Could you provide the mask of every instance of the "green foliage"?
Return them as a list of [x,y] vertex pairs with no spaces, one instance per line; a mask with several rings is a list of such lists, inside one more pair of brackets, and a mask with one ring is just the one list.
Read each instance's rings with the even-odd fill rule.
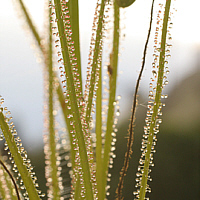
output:
[[[95,10],[88,62],[86,84],[83,92],[82,70],[81,61],[79,23],[78,0],[70,0],[69,2],[57,0],[49,1],[48,24],[48,30],[44,40],[38,33],[37,29],[34,25],[22,1],[18,0],[20,7],[29,28],[43,57],[46,72],[45,89],[46,98],[45,121],[46,133],[44,136],[44,148],[46,168],[45,174],[47,181],[48,191],[47,195],[49,199],[59,199],[64,198],[93,200],[98,199],[102,200],[106,198],[108,173],[113,161],[115,145],[116,127],[116,118],[119,113],[116,109],[117,100],[116,95],[120,33],[120,7],[127,7],[135,1],[98,1]],[[140,161],[139,173],[136,186],[141,188],[135,192],[137,199],[144,200],[146,193],[149,189],[147,182],[150,173],[149,166],[152,165],[152,159],[155,140],[155,135],[158,131],[160,120],[158,116],[161,112],[161,101],[163,85],[163,81],[165,73],[165,61],[166,43],[170,5],[171,1],[167,0],[166,1],[160,46],[155,49],[156,53],[155,58],[159,57],[159,63],[152,66],[158,70],[152,70],[156,85],[150,93],[150,97],[151,101],[147,113],[147,126],[144,138],[149,139],[142,142],[143,146],[142,158]],[[36,177],[30,162],[18,136],[8,110],[1,105],[0,120],[0,127],[3,134],[2,139],[5,139],[5,148],[11,156],[14,171],[18,173],[18,183],[25,199],[39,199],[44,196],[37,188]],[[104,105],[105,100],[102,93],[104,87],[102,78],[103,72],[103,62],[102,57],[104,38],[106,34],[106,23],[112,20],[113,26],[109,65],[107,66],[108,76],[108,99]],[[137,82],[131,123],[129,132],[130,136],[128,143],[127,153],[125,157],[128,161],[131,151],[131,147],[133,140],[133,124],[135,116],[136,100],[139,84],[144,66],[144,62]],[[56,120],[55,112],[56,102],[58,100],[63,116],[67,132],[62,135],[58,135],[55,128]],[[53,61],[54,43],[57,51],[60,74],[57,74],[53,67],[58,65]],[[70,176],[71,184],[64,184],[67,180],[65,170],[69,170],[71,167]],[[151,28],[150,28],[147,41],[145,47],[143,60],[145,61],[146,51]],[[3,188],[1,187],[1,194],[3,198],[5,195]],[[96,119],[96,126],[94,131],[92,125]],[[122,184],[118,191],[121,191],[123,183],[123,178],[121,178]],[[121,199],[122,194],[118,194],[117,199]],[[128,164],[124,166],[125,172],[128,168]],[[113,16],[109,13],[113,9]],[[150,27],[152,22],[152,17],[151,15]],[[3,104],[3,98],[0,103]],[[153,11],[153,0],[152,7]]]

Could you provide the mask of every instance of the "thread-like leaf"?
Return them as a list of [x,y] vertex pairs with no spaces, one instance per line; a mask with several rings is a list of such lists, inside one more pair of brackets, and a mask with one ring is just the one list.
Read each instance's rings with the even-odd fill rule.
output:
[[14,136],[12,135],[12,131],[9,126],[7,122],[4,120],[8,119],[2,114],[4,113],[0,112],[0,127],[3,133],[9,149],[20,174],[27,192],[30,199],[38,200],[40,199],[34,184],[30,173],[27,168],[22,157],[21,156],[20,151],[17,146],[15,140]]
[[96,103],[96,173],[97,185],[99,200],[102,192],[102,68],[101,66],[98,72],[99,74],[98,86],[96,94],[97,94]]
[[[86,92],[88,93],[84,95],[87,96],[86,103],[86,111],[85,120],[88,124],[88,128],[89,127],[90,117],[91,119],[92,102],[95,88],[95,84],[97,80],[97,71],[99,68],[101,61],[100,51],[102,43],[102,32],[104,20],[104,15],[105,3],[107,3],[103,0],[102,0],[100,5],[100,9],[98,17],[98,21],[96,31],[96,37],[95,41],[91,41],[91,43],[95,42],[93,52],[94,53],[91,65],[92,67],[90,75],[90,82],[88,86],[87,82],[85,88],[88,88]],[[96,12],[98,12],[97,10]]]
[[106,188],[105,188],[107,181],[108,168],[110,155],[112,138],[113,127],[114,115],[115,102],[117,77],[118,56],[119,46],[119,35],[120,33],[119,28],[120,16],[119,7],[114,1],[114,24],[113,41],[113,45],[111,54],[110,59],[110,66],[112,73],[110,73],[109,78],[110,76],[109,88],[110,86],[109,97],[108,109],[107,120],[107,128],[105,138],[104,153],[103,157],[102,176],[102,191],[100,200],[105,198]]
[[117,199],[120,200],[122,195],[121,196],[122,191],[124,178],[126,174],[127,168],[128,170],[129,159],[132,153],[131,146],[132,148],[133,140],[133,136],[134,132],[133,131],[134,127],[135,115],[137,103],[137,96],[139,88],[140,81],[141,79],[145,64],[146,57],[146,53],[150,36],[152,23],[153,18],[153,14],[154,0],[152,2],[151,10],[151,14],[149,28],[145,45],[143,55],[143,59],[141,68],[136,84],[134,97],[132,109],[131,121],[129,127],[129,136],[127,144],[127,150],[125,155],[124,164],[124,165],[121,170],[119,182],[118,187],[116,191],[117,195]]
[[46,155],[46,162],[48,158],[48,160],[46,170],[47,180],[49,189],[48,193],[50,193],[50,198],[57,200],[61,199],[60,198],[60,192],[58,176],[58,171],[57,160],[58,154],[56,146],[57,146],[56,141],[57,139],[55,133],[55,125],[53,112],[54,110],[54,97],[55,91],[54,93],[55,87],[55,83],[53,71],[53,67],[52,56],[53,52],[52,47],[52,24],[51,22],[52,18],[51,16],[52,10],[50,7],[49,12],[49,36],[48,45],[49,43],[48,50],[48,100],[48,136],[47,134],[48,139],[45,144],[49,147],[44,151]]
[[43,51],[44,50],[41,44],[41,39],[40,35],[39,35],[37,30],[31,18],[29,13],[22,0],[18,0],[20,7],[26,21],[30,31],[33,35],[41,51]]
[[[22,0],[19,0],[20,7],[26,22],[27,22],[27,26],[29,29],[30,33],[32,33],[34,39],[35,39],[37,46],[40,50],[42,52],[45,65],[45,69],[48,70],[49,66],[49,60],[51,60],[50,55],[52,58],[52,52],[49,54],[46,49],[44,45],[41,45],[41,42],[42,38],[39,34],[36,27],[35,27],[30,15],[29,14],[26,7],[23,2]],[[65,99],[63,95],[63,90],[62,92],[61,86],[59,82],[55,83],[58,85],[56,90],[61,107],[65,120],[69,133],[71,133],[72,129],[73,129],[70,125],[70,119],[69,117],[71,114],[70,110],[68,110],[66,105],[65,104]],[[75,157],[74,146],[72,143],[72,135],[70,134],[69,135],[71,143],[71,149],[70,153],[71,155],[72,169],[74,166],[74,159]],[[52,72],[51,76],[52,80],[56,77],[56,73],[54,72]],[[77,14],[74,14],[73,17],[73,21],[75,20],[77,21],[78,19],[76,18]],[[80,50],[78,49],[77,57],[80,57]],[[73,10],[75,10],[79,7],[76,6],[75,9],[73,5]],[[74,24],[75,28],[76,28],[77,24]],[[76,38],[78,35],[79,34],[75,31],[73,31],[77,33]],[[77,45],[76,49],[80,46],[78,45]],[[53,185],[57,188],[56,184]],[[81,69],[80,72],[78,73],[81,73]],[[81,86],[82,88],[82,83]]]
[[73,34],[71,35],[72,39],[73,42],[74,40],[74,53],[76,56],[77,68],[77,72],[79,75],[80,87],[80,91],[82,91],[82,80],[81,63],[80,46],[79,29],[79,9],[78,0],[70,0],[66,5],[70,6],[69,7],[69,11],[70,21],[72,32]]
[[[0,158],[0,163],[3,168],[6,172],[7,173],[4,173],[5,178],[7,187],[10,193],[11,198],[14,200],[18,199],[19,200],[20,200],[19,190],[15,180],[11,172],[10,171],[1,159]],[[16,195],[13,195],[13,184],[15,189]],[[11,178],[12,184],[8,181],[7,177],[9,175],[10,180]]]
[[[37,46],[40,50],[42,53],[44,60],[46,70],[48,70],[48,63],[49,57],[48,59],[48,54],[47,50],[46,50],[44,45],[41,45],[42,38],[39,34],[37,29],[32,20],[30,15],[27,10],[27,9],[22,0],[18,0],[19,4],[20,4],[21,12],[22,12],[24,17],[27,24],[28,29],[29,27],[29,31],[33,36],[33,37],[36,42]],[[63,114],[65,114],[65,111],[62,109],[64,108],[63,105],[65,103],[65,99],[64,98],[58,98],[63,101],[60,101],[60,103],[62,110]],[[63,91],[61,90],[60,89],[61,86],[58,86],[57,89],[57,94],[58,96],[62,96]],[[54,71],[53,73],[54,77],[56,77],[56,73]],[[59,84],[60,85],[59,81],[57,84]]]
[[62,52],[65,70],[68,89],[71,109],[73,112],[73,118],[75,126],[75,133],[78,141],[77,141],[79,149],[81,167],[82,167],[84,184],[86,199],[93,199],[93,192],[90,171],[91,173],[90,167],[88,161],[88,157],[86,148],[85,143],[82,125],[81,122],[81,117],[79,112],[77,96],[76,95],[75,86],[75,82],[73,74],[72,69],[70,58],[70,56],[68,52],[68,44],[65,31],[65,25],[62,18],[62,7],[59,0],[55,0],[55,7],[57,22],[58,30],[60,38],[61,48],[62,46]]
[[164,16],[162,30],[161,43],[159,61],[159,65],[157,81],[157,85],[156,89],[155,100],[153,106],[153,111],[152,113],[150,125],[148,137],[148,141],[146,144],[145,157],[144,166],[142,170],[142,178],[140,184],[140,188],[138,200],[144,200],[147,189],[147,182],[149,174],[149,166],[151,161],[152,155],[152,148],[156,126],[158,117],[157,116],[160,111],[161,107],[161,97],[163,81],[164,72],[165,56],[166,41],[167,33],[168,22],[171,0],[166,0]]

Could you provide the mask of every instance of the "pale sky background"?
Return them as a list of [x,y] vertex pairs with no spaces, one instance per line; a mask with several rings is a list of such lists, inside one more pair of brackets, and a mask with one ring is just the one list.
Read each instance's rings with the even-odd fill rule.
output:
[[[29,149],[34,149],[37,145],[42,143],[43,125],[43,82],[42,65],[36,62],[36,51],[30,48],[32,41],[30,34],[27,34],[27,30],[23,28],[23,18],[19,19],[20,12],[15,9],[16,0],[8,0],[6,1],[1,1],[0,12],[0,94],[4,97],[5,101],[4,105],[8,107],[11,112],[19,134],[25,142]],[[174,25],[171,31],[172,37],[172,42],[173,46],[171,50],[171,57],[169,61],[170,74],[169,77],[169,84],[165,91],[170,91],[174,84],[179,82],[194,70],[197,56],[197,51],[200,47],[200,25],[199,27],[200,14],[199,10],[200,6],[200,1],[196,0],[176,0],[175,5],[176,12],[173,14],[172,21]],[[134,4],[128,8],[122,10],[125,14],[125,18],[122,23],[127,25],[123,32],[126,36],[120,48],[121,54],[119,71],[124,71],[119,76],[119,83],[118,94],[122,96],[122,103],[126,98],[127,91],[133,92],[137,75],[141,64],[143,50],[149,24],[151,1],[143,0],[137,0]],[[88,50],[95,4],[96,0],[82,0],[80,3],[80,22],[82,57],[84,66],[87,62]],[[43,29],[43,12],[44,4],[42,0],[24,0],[31,14],[41,33]],[[153,46],[154,29],[153,28],[147,57],[146,68],[143,79],[141,84],[140,91],[147,94],[152,60],[153,60],[151,47]],[[156,0],[155,5],[163,1]]]

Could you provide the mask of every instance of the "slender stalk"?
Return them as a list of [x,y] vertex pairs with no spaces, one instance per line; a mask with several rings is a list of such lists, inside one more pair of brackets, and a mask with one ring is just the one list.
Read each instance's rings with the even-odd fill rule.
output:
[[96,103],[96,173],[97,185],[99,200],[102,193],[102,135],[101,137],[102,131],[102,68],[100,67],[99,71],[99,75],[98,86],[96,94],[97,94]]
[[171,2],[171,0],[166,0],[166,1],[163,24],[162,29],[161,44],[159,60],[159,68],[157,81],[157,85],[155,99],[153,110],[153,113],[151,119],[149,134],[146,151],[145,157],[144,168],[143,170],[141,183],[139,195],[139,200],[144,200],[145,198],[147,184],[149,169],[151,149],[153,141],[154,134],[154,130],[156,123],[157,116],[159,111],[159,108],[161,104],[161,97],[163,81],[164,71],[165,51],[166,42],[167,30],[169,14]]
[[[74,129],[73,128],[70,124],[70,120],[69,116],[71,116],[71,110],[67,109],[67,107],[65,103],[65,100],[64,95],[63,95],[61,86],[59,85],[57,89],[57,93],[59,100],[59,102],[63,102],[64,103],[60,104],[63,112],[65,123],[66,124],[69,135],[70,143],[70,148],[71,146],[70,153],[70,159],[72,166],[71,168],[74,169],[75,165],[75,146],[73,142],[73,138],[71,133]],[[74,183],[74,187],[75,189],[74,193],[75,193],[74,199],[78,199],[81,198],[80,195],[80,180],[78,176],[76,183]]]
[[81,165],[83,173],[84,185],[84,186],[86,190],[86,199],[91,200],[93,199],[93,193],[91,180],[90,169],[84,138],[82,125],[81,122],[81,117],[79,111],[77,98],[75,89],[73,73],[71,67],[71,63],[68,51],[68,46],[67,39],[65,33],[64,27],[65,27],[62,17],[61,5],[59,0],[55,0],[55,9],[56,13],[57,23],[60,39],[62,49],[62,53],[64,62],[64,64],[66,75],[67,84],[71,106],[71,110],[73,111],[73,118],[75,126],[75,130],[78,142],[80,158]]
[[22,0],[18,0],[23,13],[27,22],[27,24],[37,43],[41,51],[43,51],[43,47],[41,45],[41,38],[38,33],[38,32],[31,19],[26,7],[25,6]]
[[[79,96],[82,96],[82,82],[81,61],[80,49],[79,28],[79,13],[78,0],[74,0],[66,3],[66,7],[68,7],[69,13],[68,11],[65,15],[64,11],[62,14],[64,18],[69,16],[70,20],[70,26],[72,34],[71,35],[71,39],[74,43],[74,47],[73,52],[75,54],[74,58],[77,58],[72,62],[74,62],[78,76],[79,81],[79,86],[78,90],[80,91]],[[62,90],[60,85],[59,84],[57,91],[58,96],[62,109],[65,121],[69,135],[70,141],[71,150],[70,151],[71,157],[72,169],[75,169],[75,146],[73,140],[72,133],[74,129],[70,124],[71,118],[72,114],[71,110],[68,109],[66,104],[65,103],[65,99],[63,93],[62,95]],[[80,179],[78,176],[77,179],[75,183],[72,184],[74,184],[75,192],[74,190],[75,195],[74,199],[77,199],[82,198],[80,194]],[[82,105],[79,105],[79,110],[81,110]]]
[[77,73],[79,74],[80,88],[81,92],[82,90],[82,80],[81,63],[80,46],[79,29],[79,5],[78,0],[70,0],[68,4],[69,6],[69,15],[71,20],[70,20],[72,32],[73,34],[70,36],[72,37],[72,41],[74,41],[74,48],[75,46],[74,52],[76,56],[77,60],[76,59],[77,65]]
[[80,178],[78,177],[76,182],[75,185],[75,192],[74,199],[77,200],[75,199],[80,200],[85,198],[81,197],[81,191]]
[[[37,30],[37,29],[34,24],[29,14],[28,13],[26,8],[22,0],[18,0],[21,8],[22,13],[23,13],[26,20],[28,26],[35,40],[38,47],[42,53],[44,58],[44,61],[46,69],[48,70],[48,56],[47,56],[48,54],[45,48],[41,45],[41,41],[42,39]],[[57,95],[59,96],[63,96],[63,92],[61,88],[59,81],[58,83],[59,85],[57,89]],[[61,101],[60,102],[63,114],[65,115],[65,111],[63,109],[63,104],[65,104],[65,99],[63,98],[58,98],[63,100]],[[56,75],[57,74],[53,73],[54,77],[56,77]]]
[[48,99],[48,106],[49,112],[48,110],[49,118],[49,138],[50,156],[50,172],[52,180],[50,184],[51,184],[50,188],[52,191],[53,199],[58,200],[60,199],[60,193],[58,177],[57,175],[58,171],[58,167],[56,164],[57,157],[56,142],[55,128],[53,111],[54,109],[53,103],[54,91],[54,76],[53,72],[52,55],[52,23],[50,23],[50,22],[52,19],[51,15],[52,11],[51,7],[49,10],[49,40],[48,45],[49,43],[48,52],[48,76],[49,80]]
[[30,199],[38,200],[40,199],[30,174],[27,168],[25,163],[24,163],[23,159],[20,154],[17,146],[15,142],[14,136],[13,136],[9,127],[7,123],[5,122],[3,113],[1,111],[0,113],[0,126],[4,135],[5,138],[10,151],[17,167],[22,179],[27,192]]
[[134,125],[135,115],[137,103],[137,96],[139,88],[140,81],[141,79],[145,64],[146,57],[146,53],[149,40],[151,31],[152,22],[153,18],[153,14],[154,0],[152,2],[151,11],[151,15],[150,20],[149,29],[146,42],[145,45],[143,55],[143,59],[141,68],[136,84],[134,97],[132,109],[131,121],[129,127],[129,136],[127,144],[127,151],[125,155],[124,164],[124,165],[121,170],[119,182],[118,187],[116,191],[117,195],[117,199],[120,200],[121,198],[123,185],[123,181],[126,174],[126,172],[128,168],[129,159],[132,152],[131,148],[133,143],[133,139],[134,131],[133,133]]
[[[34,25],[32,20],[29,14],[28,13],[26,8],[22,0],[19,0],[19,1],[21,8],[22,13],[23,13],[26,20],[28,26],[33,36],[36,41],[36,43],[42,53],[44,58],[44,62],[47,70],[48,70],[49,62],[49,58],[45,48],[41,44],[41,38],[35,26]],[[65,100],[61,86],[59,82],[58,81],[57,93],[58,97],[62,110],[64,116],[68,131],[71,132],[73,128],[70,125],[70,119],[67,117],[71,114],[70,109],[69,111],[65,105]],[[75,155],[74,146],[72,143],[72,138],[71,134],[69,134],[71,147],[71,151],[70,152],[71,156],[72,168],[74,167],[74,159]],[[80,52],[79,45],[80,47],[79,43],[76,48],[78,53],[76,53],[78,60],[77,58],[77,63],[80,59],[79,60],[80,54]],[[78,14],[74,14],[73,16],[73,20],[76,20]],[[75,7],[74,5],[73,11],[78,9],[78,3]],[[56,77],[56,76],[55,72],[52,72],[53,77]],[[81,69],[79,73],[79,71],[77,72],[81,75]],[[78,66],[80,66],[80,63],[78,63]],[[81,87],[82,89],[82,85],[81,83]],[[77,43],[78,42],[74,43],[77,44]],[[79,82],[82,83],[82,81]],[[77,26],[76,24],[75,27]],[[73,31],[76,32],[78,31]],[[72,2],[71,0],[70,2]],[[81,76],[79,77],[81,78]],[[55,78],[51,78],[53,79]],[[78,22],[77,23],[78,25]]]
[[[71,0],[65,4],[68,6],[69,11],[68,15],[70,16],[70,21],[71,29],[73,34],[71,36],[73,42],[74,40],[74,52],[76,59],[76,66],[77,72],[79,75],[79,83],[80,88],[79,89],[81,92],[82,94],[82,81],[81,62],[80,48],[79,29],[79,11],[78,0],[75,0],[71,1]],[[72,114],[68,108],[67,110],[67,106],[66,106],[64,97],[59,90],[62,91],[62,90],[59,85],[59,88],[61,89],[57,90],[57,94],[58,94],[60,102],[63,102],[61,106],[62,106],[63,114],[64,114],[65,122],[66,123],[68,132],[70,133],[73,131],[73,127],[70,124],[70,118],[67,116],[70,116]],[[70,151],[71,157],[72,169],[74,169],[75,165],[75,153],[74,148],[75,150],[75,144],[74,146],[73,141],[72,134],[69,134],[71,150]],[[81,198],[80,191],[80,180],[78,176],[76,183],[76,185],[74,185],[75,190],[74,193],[75,193],[75,197],[73,198],[77,199]]]
[[110,64],[110,66],[112,73],[110,73],[110,83],[109,100],[108,109],[107,124],[107,128],[105,138],[104,153],[103,157],[102,176],[102,192],[100,200],[105,198],[107,178],[109,161],[111,148],[112,136],[111,134],[113,130],[114,112],[114,105],[116,93],[117,73],[118,59],[119,39],[119,25],[120,17],[119,19],[120,14],[119,10],[119,6],[114,2],[114,24],[113,43],[113,47],[111,55]]
[[105,0],[102,0],[100,5],[101,7],[100,9],[98,23],[96,31],[96,36],[94,50],[94,54],[92,64],[91,76],[90,81],[90,85],[88,94],[88,99],[86,111],[86,121],[88,124],[88,128],[91,116],[92,103],[94,91],[95,81],[96,83],[98,64],[99,66],[100,61],[98,61],[100,50],[101,49],[100,44],[102,37],[102,32],[104,20],[103,20],[105,5]]
[[[13,176],[9,170],[0,158],[0,163],[11,179],[15,189],[17,197],[18,200],[20,200],[20,197],[17,185],[15,181]],[[12,189],[10,188],[11,193],[12,191]]]
[[[72,110],[67,109],[67,107],[65,103],[65,98],[63,94],[62,88],[61,87],[59,83],[57,90],[56,89],[58,97],[62,110],[65,122],[65,123],[67,127],[68,132],[70,133],[74,130],[73,128],[70,124],[70,120],[69,116],[72,114],[71,111]],[[75,157],[75,153],[74,149],[75,147],[73,143],[72,134],[69,134],[70,140],[70,144],[71,148],[70,153],[71,156],[72,170],[75,166],[75,160],[74,162]]]

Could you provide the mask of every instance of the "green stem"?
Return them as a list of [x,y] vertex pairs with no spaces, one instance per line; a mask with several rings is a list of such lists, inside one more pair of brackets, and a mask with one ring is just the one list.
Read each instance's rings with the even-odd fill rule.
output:
[[[35,39],[37,44],[39,48],[43,54],[45,65],[48,70],[48,67],[46,66],[50,65],[48,63],[49,58],[48,57],[45,48],[44,50],[44,46],[41,46],[41,37],[40,37],[36,28],[33,24],[32,20],[29,15],[25,6],[22,0],[19,0],[20,5],[30,31],[33,35],[34,39]],[[63,91],[62,90],[59,81],[58,83],[59,85],[57,89],[57,93],[60,103],[62,110],[64,116],[66,121],[68,121],[66,124],[68,124],[67,126],[70,133],[70,128],[71,126],[69,125],[69,119],[66,117],[71,113],[66,111],[68,111],[68,110],[65,105],[65,99],[63,95]],[[74,151],[72,147],[71,149],[71,155],[73,159],[74,157]],[[78,49],[77,51],[79,52],[79,45],[78,44],[76,49]],[[53,73],[53,76],[56,77],[56,75],[57,74]],[[74,166],[73,164],[74,162],[72,158],[72,160],[72,166]],[[77,58],[79,57],[79,53],[78,54],[77,52]],[[75,16],[75,14],[74,13],[74,18],[76,18]],[[77,17],[79,15],[77,14],[76,14]],[[72,143],[71,146],[73,146]],[[79,60],[78,58],[77,60]],[[79,64],[78,66],[80,66]],[[70,141],[72,141],[71,139]],[[77,10],[77,7],[76,8]],[[82,87],[82,84],[81,85]]]
[[62,16],[61,5],[59,0],[55,0],[55,9],[56,13],[57,23],[60,39],[62,49],[62,53],[63,57],[65,70],[66,74],[67,85],[68,89],[71,109],[73,112],[73,116],[75,132],[77,137],[79,150],[80,160],[83,173],[84,185],[86,192],[86,199],[91,200],[93,199],[93,193],[91,179],[89,162],[88,161],[88,157],[85,144],[83,131],[81,122],[81,118],[78,106],[78,104],[74,82],[75,82],[73,75],[70,58],[69,56],[68,49],[68,45],[67,40],[64,29],[65,25],[63,21]]
[[96,173],[97,185],[99,200],[102,193],[102,157],[102,135],[101,137],[102,131],[102,68],[100,67],[99,71],[99,75],[98,86],[96,94],[97,94],[96,103]]
[[[48,61],[49,59],[45,49],[44,50],[44,46],[41,45],[41,38],[38,33],[36,27],[34,26],[31,18],[27,11],[27,10],[22,0],[18,0],[20,5],[28,26],[30,30],[30,31],[33,35],[34,39],[35,39],[37,44],[43,55],[46,68],[47,70],[48,68]],[[77,30],[72,32],[75,33],[76,33],[75,44],[76,55],[77,59],[78,67],[78,72],[80,75],[80,80],[81,92],[82,90],[81,70],[80,53],[79,35],[79,31],[77,31],[79,27],[78,24],[79,24],[78,19],[79,18],[78,15],[77,10],[78,12],[78,2],[75,2],[75,4],[73,0],[72,17],[74,22],[73,25],[73,31],[74,29]],[[70,119],[67,117],[71,114],[70,110],[68,110],[65,103],[65,99],[63,93],[60,83],[58,81],[57,93],[62,110],[65,120],[69,133],[73,130],[72,126],[70,126]],[[72,136],[73,135],[69,134],[71,147],[71,152],[70,150],[71,157],[72,167],[73,169],[75,165],[74,161],[75,155],[74,146],[72,143]],[[56,77],[56,75],[57,74],[53,73],[53,77]]]
[[[68,108],[67,110],[67,107],[65,103],[65,99],[63,94],[61,86],[59,85],[57,89],[57,93],[61,107],[63,112],[65,123],[66,124],[69,135],[70,143],[70,159],[72,166],[71,168],[74,169],[75,165],[75,146],[73,142],[73,138],[71,133],[74,129],[73,128],[70,124],[71,119],[67,116],[70,116],[72,114]],[[76,182],[74,186],[75,190],[74,192],[75,194],[74,198],[77,199],[81,198],[80,195],[80,181],[79,177],[78,177]]]
[[80,200],[85,198],[81,197],[81,190],[80,179],[78,176],[75,186],[75,192],[74,199],[77,200],[75,199]]
[[57,157],[56,144],[56,140],[54,124],[54,119],[53,111],[54,109],[53,102],[54,78],[53,70],[52,57],[52,53],[53,55],[52,48],[52,23],[50,23],[51,19],[51,15],[52,9],[49,9],[49,36],[48,61],[49,83],[49,88],[48,92],[49,98],[48,100],[49,104],[48,109],[49,107],[48,115],[49,113],[49,141],[48,141],[50,148],[50,166],[51,172],[50,172],[52,180],[50,189],[52,189],[52,191],[53,199],[58,200],[60,199],[60,194],[59,183],[57,174],[58,170],[58,168],[56,164]]
[[29,199],[39,200],[40,199],[37,192],[30,174],[19,152],[17,145],[16,145],[14,136],[13,136],[9,127],[7,123],[5,122],[3,113],[1,111],[0,113],[0,126],[4,135],[5,138],[10,151],[17,167],[22,179],[27,192],[29,197]]
[[147,145],[146,153],[145,155],[144,170],[143,170],[141,183],[139,195],[139,200],[143,200],[145,199],[146,191],[148,176],[150,160],[151,149],[153,142],[154,133],[154,129],[156,124],[157,117],[161,103],[161,97],[163,81],[164,71],[165,51],[166,42],[167,30],[168,21],[170,8],[171,0],[166,0],[165,10],[163,24],[161,40],[161,44],[159,62],[159,68],[157,81],[157,85],[155,99],[153,110],[153,113],[151,119],[149,134]]
[[29,14],[28,13],[26,8],[22,0],[18,0],[21,7],[23,13],[27,22],[27,24],[37,43],[41,51],[43,52],[43,49],[41,45],[41,39],[36,29],[36,28],[33,23],[31,19]]
[[[76,59],[75,64],[76,62],[76,66],[77,72],[79,75],[79,82],[80,84],[79,91],[81,91],[81,96],[83,92],[82,87],[82,81],[81,62],[80,48],[79,29],[79,11],[78,0],[71,0],[65,4],[68,5],[70,19],[70,23],[72,31],[72,35],[71,36],[73,42],[74,40],[74,52]],[[72,169],[74,169],[75,165],[75,153],[74,148],[75,150],[75,144],[74,146],[73,141],[72,134],[69,134],[70,140],[71,150],[70,152],[71,154]],[[74,194],[75,192],[75,197],[73,198],[77,199],[82,198],[80,194],[80,178],[78,177],[74,187],[75,189]],[[71,125],[70,127],[70,120],[69,118],[65,118],[66,123],[68,128],[68,132],[71,133],[69,132],[73,130],[73,128]],[[65,113],[71,114],[70,110],[66,109]]]
[[105,188],[107,180],[108,169],[110,154],[111,148],[112,136],[111,134],[113,130],[114,112],[114,105],[116,93],[117,74],[118,58],[119,38],[119,21],[120,21],[119,17],[120,15],[119,11],[119,7],[114,1],[114,28],[113,45],[113,49],[111,55],[110,65],[111,69],[110,78],[110,87],[109,100],[108,109],[107,124],[107,128],[105,137],[104,154],[103,160],[102,175],[102,195],[101,199],[104,199],[106,191]]
[[82,80],[81,63],[80,47],[79,30],[79,9],[78,0],[70,0],[68,4],[69,6],[69,10],[70,20],[72,32],[73,34],[71,35],[72,39],[73,42],[74,40],[74,45],[75,49],[74,52],[76,56],[77,60],[76,59],[77,65],[77,73],[79,74],[80,88],[81,92],[82,90]]
[[[31,18],[27,11],[27,10],[22,0],[19,0],[20,5],[28,26],[30,30],[30,31],[33,35],[34,39],[35,39],[37,44],[43,55],[46,68],[48,71],[48,57],[45,48],[44,50],[44,46],[41,45],[41,38],[35,26],[34,26]],[[65,105],[65,99],[63,95],[63,91],[62,91],[60,83],[58,82],[59,85],[57,89],[57,94],[59,99],[63,114],[64,115],[68,130],[70,133],[70,130],[72,130],[71,126],[69,124],[70,119],[66,117],[70,115],[68,114],[71,114]],[[74,149],[72,143],[72,139],[70,139],[71,143],[71,152],[70,150],[71,155],[72,167],[74,166]],[[79,54],[81,53],[77,53],[77,61],[78,63],[80,59],[78,59],[80,55]],[[80,45],[78,44],[76,48],[78,52],[80,52],[79,47]],[[77,9],[78,9],[78,5],[76,5],[74,10]],[[74,17],[79,15],[77,14],[72,17],[76,19],[76,17]],[[56,75],[57,74],[53,73],[54,77],[56,77]],[[78,74],[79,73],[81,74],[81,70],[80,72],[78,70]],[[79,63],[78,66],[81,66]],[[76,41],[75,46],[77,43]],[[81,81],[80,81],[81,83],[83,82]],[[82,83],[81,86],[82,88]],[[71,0],[70,2],[72,2]],[[77,41],[79,41],[78,39]],[[81,79],[81,76],[80,77]],[[71,138],[71,135],[70,136]]]
[[124,163],[124,165],[121,170],[120,175],[118,187],[116,191],[117,195],[117,197],[116,199],[120,200],[122,197],[122,190],[123,186],[124,178],[128,169],[129,161],[130,157],[132,153],[132,147],[134,136],[134,128],[135,116],[137,104],[137,99],[139,87],[145,64],[146,56],[147,49],[151,31],[152,24],[153,18],[153,12],[154,4],[154,0],[152,1],[151,12],[149,28],[143,54],[142,64],[138,78],[136,84],[134,96],[132,109],[132,113],[129,126],[128,135],[129,133],[127,144],[127,150],[125,154]]
[[65,120],[65,123],[67,127],[68,133],[69,131],[70,143],[71,148],[70,152],[71,156],[72,170],[75,166],[75,150],[74,152],[75,145],[73,144],[73,140],[71,132],[74,130],[72,126],[70,125],[70,121],[71,121],[69,117],[72,114],[68,108],[67,110],[67,107],[65,103],[65,100],[62,89],[59,83],[57,90],[57,93],[61,108],[62,108],[63,115]]
[[94,91],[94,88],[97,76],[96,74],[100,61],[98,61],[100,50],[101,49],[100,44],[102,38],[103,20],[105,5],[105,0],[102,0],[101,2],[101,6],[99,15],[98,24],[96,32],[96,37],[94,50],[94,54],[92,63],[92,67],[91,74],[90,83],[88,99],[86,111],[86,121],[88,124],[88,128],[91,116],[92,103]]

